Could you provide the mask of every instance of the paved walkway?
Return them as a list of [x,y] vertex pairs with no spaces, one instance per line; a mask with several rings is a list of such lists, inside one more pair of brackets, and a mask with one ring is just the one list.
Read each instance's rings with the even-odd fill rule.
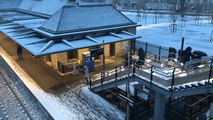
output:
[[[33,57],[29,52],[24,49],[23,50],[23,59],[18,59],[16,51],[17,47],[17,44],[11,40],[11,39],[4,35],[5,34],[0,33],[0,46],[6,54],[8,54],[13,61],[15,62],[38,84],[43,90],[48,91],[55,91],[64,90],[62,89],[66,87],[64,86],[75,87],[79,85],[84,84],[85,84],[84,75],[83,73],[75,74],[60,75],[58,72],[51,67],[49,66],[40,59],[38,58],[33,58]],[[117,65],[122,63],[120,62],[115,62],[115,63],[107,65],[105,70],[114,68]],[[96,67],[95,70],[91,75],[98,73],[102,68],[102,66],[98,66],[100,67]]]

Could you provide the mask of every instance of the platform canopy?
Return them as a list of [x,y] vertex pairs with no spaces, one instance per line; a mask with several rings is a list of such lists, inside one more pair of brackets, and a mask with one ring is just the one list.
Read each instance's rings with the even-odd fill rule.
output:
[[[139,38],[141,37],[126,31],[126,28],[134,27],[138,26],[128,18],[121,13],[112,6],[110,5],[72,6],[65,6],[60,9],[56,14],[49,18],[42,16],[41,14],[46,14],[40,7],[46,4],[51,0],[47,0],[44,2],[33,0],[30,1],[26,0],[22,0],[20,7],[23,10],[28,10],[28,12],[19,11],[15,10],[5,11],[0,11],[0,31],[5,34],[28,51],[35,56],[40,56],[68,51],[95,46],[102,45],[104,40],[105,44],[108,44],[117,42],[130,40]],[[89,33],[95,33],[97,32],[102,33],[98,36],[94,37],[88,36],[93,34],[86,34]],[[31,10],[27,3],[33,5]],[[33,14],[38,11],[40,14]],[[49,8],[52,8],[48,6],[45,10]],[[74,34],[76,38],[72,38]],[[62,4],[58,6],[59,9]],[[32,3],[38,3],[35,5]],[[80,16],[79,11],[81,14]],[[60,37],[53,37],[58,36]]]
[[11,26],[18,27],[15,25],[11,25],[6,27],[10,27],[2,30],[4,33],[17,43],[19,44],[30,52],[35,56],[39,56],[57,53],[69,51],[78,49],[83,48],[91,47],[93,46],[102,45],[104,39],[104,43],[107,44],[116,42],[129,40],[133,39],[140,38],[140,36],[137,36],[126,31],[123,31],[119,33],[112,33],[112,32],[107,35],[96,37],[84,36],[86,37],[82,39],[72,40],[63,39],[59,40],[54,40],[46,38],[42,38],[38,36],[34,33],[34,31],[26,29],[21,27],[19,29],[21,30],[14,30],[18,28],[14,28]]

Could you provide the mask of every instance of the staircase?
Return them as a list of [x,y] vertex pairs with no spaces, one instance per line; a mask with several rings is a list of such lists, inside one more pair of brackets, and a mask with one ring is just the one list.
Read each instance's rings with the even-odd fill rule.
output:
[[[171,97],[180,96],[186,96],[200,94],[208,93],[212,93],[213,91],[213,80],[212,75],[213,71],[212,62],[212,58],[208,63],[208,65],[206,69],[205,67],[205,71],[197,68],[193,71],[197,71],[200,73],[194,72],[194,74],[190,73],[189,75],[185,75],[187,76],[192,75],[189,77],[178,77],[176,78],[175,76],[179,75],[179,71],[177,74],[174,73],[175,69],[174,70],[171,74],[171,76],[168,72],[167,74],[161,72],[162,69],[152,67],[139,67],[134,65],[134,66],[130,68],[131,70],[129,79],[128,77],[126,68],[123,68],[123,70],[118,71],[116,67],[114,70],[114,73],[112,73],[103,80],[103,78],[101,78],[101,79],[91,83],[90,85],[90,89],[95,92],[97,92],[108,89],[116,87],[123,84],[126,84],[128,80],[131,82],[136,81],[146,86],[146,87],[155,91],[159,91],[166,95]],[[156,77],[155,74],[159,74],[158,73],[171,79],[166,80]],[[162,68],[166,69],[170,70],[168,68]],[[111,79],[107,79],[107,77],[109,78]],[[120,75],[119,77],[117,76]]]

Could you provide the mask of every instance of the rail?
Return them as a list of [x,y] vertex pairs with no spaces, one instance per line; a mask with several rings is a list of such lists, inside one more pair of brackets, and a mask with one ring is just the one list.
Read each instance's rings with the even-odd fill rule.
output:
[[[203,80],[208,80],[207,84],[211,84],[210,78],[211,80],[212,76],[212,65],[213,57],[207,57],[200,60],[193,60],[189,62],[184,65],[182,65],[175,63],[175,65],[174,66],[168,65],[168,61],[165,61],[160,60],[156,59],[156,57],[148,55],[144,61],[136,59],[130,59],[131,63],[130,68],[131,69],[130,74],[138,73],[142,75],[143,76],[144,74],[142,73],[146,73],[145,77],[150,80],[150,86],[154,85],[153,84],[153,80],[156,83],[164,85],[171,91],[177,89],[173,86],[185,84],[196,81],[199,82]],[[98,83],[100,87],[109,83],[112,83],[117,80],[128,74],[127,70],[128,66],[117,66],[112,70],[104,72],[101,73],[99,79],[97,80],[90,80],[90,88]],[[191,77],[196,77],[192,80],[187,81],[187,79],[191,79]],[[164,62],[165,62],[165,65],[157,65],[156,63],[160,64],[164,64]],[[190,87],[187,84],[186,87]]]
[[[0,56],[0,63],[1,61],[4,67],[2,67],[2,68],[5,73],[4,69],[6,69],[8,74],[10,75],[7,77],[13,76],[11,77],[15,77],[18,79],[15,79],[16,84],[14,86],[14,80],[12,79],[7,79],[10,81],[7,81],[7,80],[1,72],[0,73],[0,74],[4,79],[7,85],[8,83],[9,85],[9,89],[10,87],[11,91],[15,92],[15,90],[13,90],[13,87],[17,87],[16,86],[19,82],[23,87],[24,85],[24,90],[32,99],[29,101],[34,101],[35,105],[36,103],[38,107],[44,114],[49,120],[53,120],[52,116],[49,113],[45,108],[34,95],[29,89],[19,78],[10,67],[4,59]],[[26,112],[28,112],[29,115],[32,113],[28,111],[25,106],[22,107],[24,108]],[[26,105],[25,104],[25,100],[22,104],[21,102],[20,105]],[[19,95],[19,91],[15,96],[16,98],[16,96],[19,97],[16,95]],[[19,99],[18,97],[17,100],[22,100],[21,98]],[[33,116],[29,117],[32,118],[32,117]]]
[[64,73],[66,73],[72,71],[72,67],[67,67],[67,65],[65,65],[62,63],[58,61],[58,68],[59,72]]
[[[188,104],[182,101],[186,100],[185,99],[185,97],[182,97],[174,100],[170,103],[168,105],[169,108],[174,110],[190,118],[191,118],[204,111],[204,110],[208,110],[206,109],[210,107],[209,106],[212,100],[213,96],[212,94],[208,94],[208,95],[198,100],[192,104]],[[174,104],[180,104],[178,105],[183,107],[182,108],[178,108],[172,105]],[[192,98],[194,97],[190,98],[190,99],[194,99]]]
[[29,118],[32,120],[33,120],[33,119],[29,111],[26,107],[22,101],[21,99],[20,101],[19,95],[18,95],[10,84],[8,80],[4,77],[4,74],[3,76],[1,72],[0,71],[0,75],[3,79],[1,80],[5,81],[5,82],[11,91],[12,93],[15,97],[16,99],[17,97],[17,100],[24,109],[24,110]]

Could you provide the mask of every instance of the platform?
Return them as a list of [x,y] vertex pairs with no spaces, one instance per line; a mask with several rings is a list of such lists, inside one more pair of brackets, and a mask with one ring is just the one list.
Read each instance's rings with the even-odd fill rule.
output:
[[[44,90],[47,91],[53,91],[58,92],[60,89],[63,90],[63,88],[67,87],[75,87],[82,84],[84,85],[86,83],[84,79],[84,75],[83,73],[75,74],[76,75],[69,73],[71,74],[62,75],[44,62],[40,59],[38,58],[34,58],[29,52],[24,49],[23,52],[23,59],[18,59],[17,52],[16,53],[17,45],[17,44],[11,40],[6,36],[4,34],[0,33],[0,48],[2,48],[2,51],[5,52],[10,59],[16,63]],[[90,73],[91,76],[95,74],[100,72],[102,69],[102,63],[101,63],[97,65],[99,66],[97,67],[96,67],[94,72]],[[115,62],[111,64],[109,64],[106,66],[106,70],[114,68],[117,65],[122,63],[120,62]],[[106,59],[106,63],[107,65],[107,61]]]
[[[130,70],[130,76],[129,80],[130,82],[137,81],[142,84],[151,89],[162,92],[162,94],[166,94],[166,96],[182,96],[198,94],[207,93],[212,92],[213,86],[212,88],[213,80],[212,75],[213,71],[212,64],[213,58],[211,57],[207,57],[199,60],[192,60],[187,63],[184,65],[178,63],[171,64],[167,64],[163,62],[164,65],[161,65],[156,66],[156,61],[153,62],[153,60],[145,60],[145,65],[136,65],[138,64],[131,65]],[[121,71],[120,69],[115,70],[111,70],[110,74],[111,75],[104,78],[102,78],[102,82],[101,84],[101,80],[94,80],[91,84],[91,88],[94,92],[98,92],[103,90],[112,88],[117,86],[123,84],[127,83],[128,79],[128,75],[127,77],[128,72],[127,67],[123,67]],[[159,64],[161,64],[162,63],[158,60]],[[137,59],[136,61],[132,63],[137,63]]]

